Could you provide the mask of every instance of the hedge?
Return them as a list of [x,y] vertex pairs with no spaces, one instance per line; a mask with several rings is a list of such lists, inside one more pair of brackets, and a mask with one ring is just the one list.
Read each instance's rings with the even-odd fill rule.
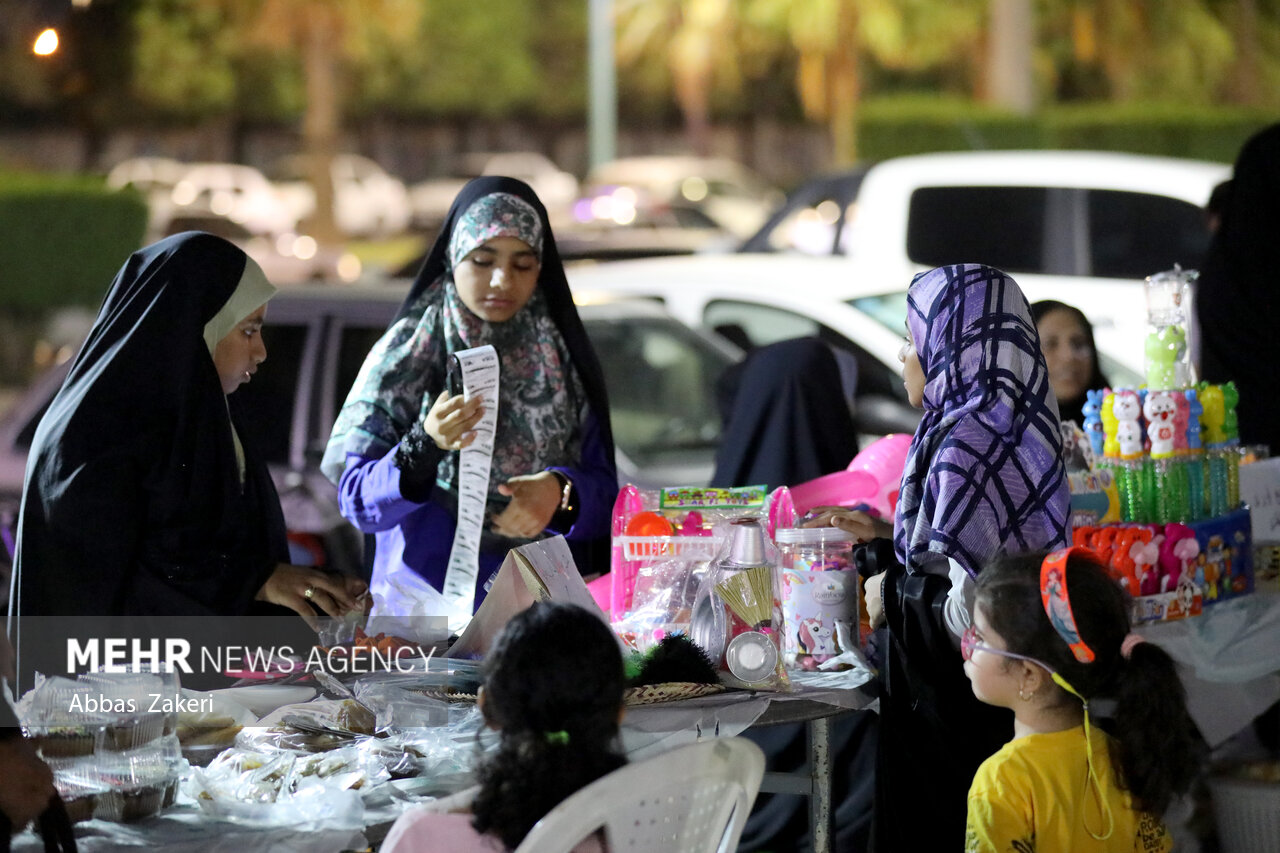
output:
[[25,174],[0,174],[0,281],[0,312],[39,313],[60,306],[79,304],[97,307],[117,270],[143,240],[148,216],[146,202],[134,191],[109,191],[99,179]]
[[873,160],[932,151],[1041,148],[1120,151],[1198,159],[1231,163],[1248,136],[1280,119],[1275,113],[1258,109],[1157,104],[1096,104],[1052,106],[1027,117],[960,99],[907,96],[887,99],[870,99],[861,107],[859,123],[859,159]]

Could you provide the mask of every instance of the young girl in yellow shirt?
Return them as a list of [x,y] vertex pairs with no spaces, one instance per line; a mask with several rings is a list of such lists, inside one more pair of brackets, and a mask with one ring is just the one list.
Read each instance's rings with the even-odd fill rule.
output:
[[[1185,707],[1185,695],[1168,654],[1130,631],[1126,596],[1087,549],[1075,547],[1044,554],[1022,554],[987,567],[978,575],[974,622],[961,641],[965,670],[977,699],[1015,711],[1014,739],[980,766],[969,793],[965,848],[968,853],[1088,853],[1092,851],[1164,853],[1173,843],[1160,817],[1175,796],[1187,790],[1198,768],[1201,742]],[[1115,703],[1104,732],[1098,724],[1102,699]]]

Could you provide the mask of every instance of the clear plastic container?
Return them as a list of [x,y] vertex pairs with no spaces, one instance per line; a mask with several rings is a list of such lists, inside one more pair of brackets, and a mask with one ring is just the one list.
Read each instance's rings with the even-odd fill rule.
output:
[[174,667],[164,663],[120,666],[83,674],[80,678],[80,682],[95,686],[106,697],[121,701],[150,717],[161,716],[161,734],[166,735],[175,733],[179,716],[177,700],[181,698],[181,686],[179,674]]
[[1175,265],[1174,269],[1152,275],[1146,278],[1147,324],[1147,336],[1145,344],[1145,377],[1150,390],[1165,390],[1186,389],[1192,382],[1188,345],[1190,289],[1199,274],[1194,270],[1184,270]]
[[[849,534],[835,527],[779,529],[775,539],[778,550],[779,593],[783,625],[783,665],[793,668],[811,669],[843,654],[850,646],[860,643],[860,588],[852,554],[853,541]],[[847,669],[852,664],[835,664],[831,669]]]
[[136,820],[156,814],[175,796],[179,775],[172,767],[162,749],[145,749],[112,755],[100,755],[97,760],[96,777],[106,788],[98,797],[95,812],[96,818],[119,822]]

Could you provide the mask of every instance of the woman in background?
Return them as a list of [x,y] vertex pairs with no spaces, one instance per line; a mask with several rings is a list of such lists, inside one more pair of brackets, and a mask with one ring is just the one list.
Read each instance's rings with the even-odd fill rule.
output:
[[1079,309],[1055,300],[1041,300],[1030,306],[1048,368],[1050,383],[1057,398],[1060,420],[1073,421],[1079,426],[1083,426],[1084,417],[1083,412],[1087,391],[1109,387],[1109,382],[1101,371],[1091,324]]
[[1232,179],[1220,206],[1220,223],[1212,238],[1196,288],[1195,307],[1199,337],[1199,378],[1214,384],[1235,381],[1239,394],[1237,411],[1241,444],[1267,444],[1273,453],[1280,452],[1280,396],[1276,395],[1275,365],[1280,362],[1280,336],[1274,332],[1280,322],[1280,301],[1275,294],[1275,274],[1280,261],[1280,164],[1280,123],[1256,133],[1243,146],[1235,163]]

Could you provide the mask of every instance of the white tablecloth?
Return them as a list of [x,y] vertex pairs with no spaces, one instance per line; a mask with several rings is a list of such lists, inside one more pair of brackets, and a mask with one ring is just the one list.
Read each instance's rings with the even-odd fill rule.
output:
[[1259,714],[1280,699],[1280,592],[1265,591],[1213,605],[1199,616],[1177,621],[1142,625],[1136,632],[1165,649],[1176,662],[1187,693],[1189,710],[1211,748],[1216,747],[1246,726]]

